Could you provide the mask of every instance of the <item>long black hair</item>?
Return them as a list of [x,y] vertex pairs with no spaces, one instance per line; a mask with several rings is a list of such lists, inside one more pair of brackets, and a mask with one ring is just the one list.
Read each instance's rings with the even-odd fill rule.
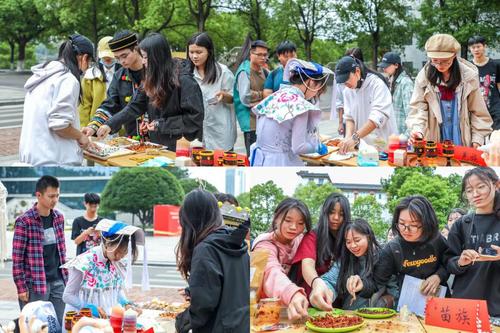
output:
[[215,50],[214,45],[212,40],[206,32],[198,32],[193,35],[189,40],[187,44],[187,58],[189,61],[191,69],[193,73],[195,65],[191,60],[189,56],[189,45],[195,45],[206,48],[208,52],[208,57],[205,64],[205,75],[203,81],[203,83],[211,84],[215,83],[221,72],[220,66],[217,62],[215,56]]
[[396,81],[399,76],[404,72],[404,69],[401,63],[396,64],[398,65],[396,70],[391,81],[390,86],[391,95],[393,95],[396,87]]
[[160,109],[164,107],[173,90],[179,85],[178,76],[178,72],[171,54],[169,43],[164,36],[158,33],[150,33],[139,43],[139,49],[147,52],[147,68],[145,68],[145,72],[144,89],[147,95],[151,100],[151,104],[155,107]]
[[[276,231],[279,224],[281,228],[288,212],[293,209],[297,209],[301,214],[305,224],[305,228],[308,233],[311,229],[312,225],[311,219],[310,212],[307,206],[301,201],[297,199],[293,198],[287,198],[282,200],[275,209],[273,215],[273,219],[271,227],[270,232]],[[278,218],[282,217],[281,218],[281,222],[279,223]]]
[[252,43],[253,42],[250,34],[248,34],[243,44],[239,55],[235,63],[235,67],[236,71],[237,69],[244,61],[249,60],[250,56],[251,49]]
[[402,210],[408,210],[412,219],[420,221],[422,225],[422,234],[418,242],[427,242],[433,240],[440,235],[439,230],[439,223],[436,215],[431,203],[425,197],[418,195],[414,195],[403,198],[397,206],[394,212],[391,228],[392,228],[393,234],[402,237],[398,227],[399,219]]
[[363,62],[364,62],[364,57],[361,48],[357,47],[354,47],[347,50],[346,51],[344,55],[345,56],[351,56]]
[[367,67],[364,62],[357,58],[353,56],[352,56],[355,61],[358,65],[360,69],[361,77],[360,82],[359,80],[357,88],[360,88],[364,82],[366,78],[369,73],[376,75],[379,78],[385,83],[388,88],[389,86],[388,82],[386,79],[382,74]]
[[179,213],[179,219],[182,229],[180,239],[176,249],[176,258],[177,266],[183,277],[187,279],[191,270],[191,262],[194,248],[210,234],[214,231],[222,226],[222,217],[218,205],[217,200],[213,194],[207,191],[200,189],[195,189],[187,194],[181,207]]
[[[353,275],[360,275],[361,278],[369,277],[373,272],[374,267],[378,257],[380,246],[371,227],[367,221],[363,219],[355,219],[350,223],[344,223],[339,231],[339,240],[341,241],[340,254],[340,273],[338,277],[337,284],[340,296],[344,299],[348,294],[346,283],[348,278]],[[349,231],[354,231],[367,237],[368,243],[367,251],[364,256],[366,257],[365,266],[361,268],[360,260],[346,247],[346,236]]]
[[342,224],[350,223],[351,219],[351,213],[349,201],[343,194],[334,192],[327,197],[322,206],[317,226],[314,228],[317,238],[317,243],[322,245],[316,247],[316,264],[320,266],[329,261],[338,258],[340,251],[340,242],[338,241],[338,237],[340,230],[335,234],[332,233],[329,226],[329,216],[334,210],[336,204],[339,203],[343,214]]
[[461,82],[461,75],[459,63],[459,60],[455,57],[450,68],[450,78],[448,82],[443,82],[443,74],[437,70],[437,69],[429,60],[428,67],[426,73],[426,77],[433,86],[437,86],[441,84],[441,83],[445,83],[445,86],[450,89],[455,90]]

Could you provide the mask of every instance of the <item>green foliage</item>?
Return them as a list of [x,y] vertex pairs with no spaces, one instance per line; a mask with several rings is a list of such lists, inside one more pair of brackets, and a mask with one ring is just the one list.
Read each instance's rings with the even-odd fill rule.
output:
[[460,201],[460,194],[457,190],[456,186],[452,185],[457,181],[454,176],[451,181],[445,177],[438,175],[424,175],[417,173],[413,173],[408,176],[401,185],[394,196],[388,200],[389,211],[393,211],[396,206],[402,198],[412,195],[421,195],[427,198],[431,203],[435,211],[441,227],[446,223],[446,219],[448,214],[451,209],[458,206]]
[[310,211],[313,224],[316,224],[318,221],[322,205],[326,199],[331,193],[340,191],[332,185],[332,184],[328,182],[321,185],[318,185],[312,181],[308,182],[309,183],[298,185],[295,191],[294,197],[304,202]]
[[285,197],[283,190],[272,181],[265,182],[267,183],[257,185],[251,188],[250,193],[250,208],[251,212],[250,214],[252,223],[251,234],[253,238],[260,234],[269,230],[272,224],[273,212],[276,207]]
[[388,229],[391,225],[384,221],[383,222],[382,213],[383,209],[382,205],[378,203],[374,195],[367,195],[363,196],[358,196],[355,200],[352,207],[352,218],[361,218],[369,222],[378,240],[384,240]]
[[421,19],[414,21],[413,25],[418,38],[419,47],[423,47],[427,39],[435,33],[445,33],[452,34],[459,42],[462,46],[462,57],[466,58],[467,52],[467,40],[471,37],[478,34],[483,36],[487,39],[490,46],[499,46],[498,31],[500,31],[500,20],[498,20],[500,13],[500,2],[496,1],[483,0],[463,1],[446,1],[424,0],[420,5]]
[[236,198],[241,208],[242,207],[247,207],[249,208],[251,204],[250,196],[250,192],[244,192],[237,196]]
[[199,188],[201,188],[212,193],[214,193],[218,192],[218,189],[213,185],[205,180],[199,179],[183,178],[185,179],[180,179],[179,182],[183,189],[185,194],[187,194],[193,190]]
[[144,227],[152,222],[152,217],[153,205],[162,204],[181,205],[184,195],[184,191],[178,180],[167,170],[159,168],[123,168],[112,176],[111,180],[107,183],[101,196],[101,206],[104,211],[108,212],[114,210],[136,214]]
[[[414,174],[425,176],[429,176],[433,175],[434,170],[432,168],[424,167],[414,167],[410,168],[395,168],[393,174],[387,179],[382,179],[381,182],[384,192],[386,192],[388,201],[392,201],[398,196],[398,192],[401,187],[405,182],[408,177]],[[393,210],[395,206],[389,206],[389,210]]]

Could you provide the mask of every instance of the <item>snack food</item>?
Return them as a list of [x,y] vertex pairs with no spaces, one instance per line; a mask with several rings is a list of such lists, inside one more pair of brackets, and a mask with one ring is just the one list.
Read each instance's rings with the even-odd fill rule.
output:
[[137,152],[144,152],[148,149],[152,148],[156,148],[157,149],[161,147],[158,145],[147,142],[143,142],[145,143],[129,146],[128,145],[127,149]]
[[175,319],[178,314],[179,313],[168,311],[160,314],[159,317],[163,319],[171,320]]
[[281,308],[278,300],[274,298],[269,298],[265,299],[261,299],[257,306],[257,310],[255,314],[254,325],[262,325],[267,324],[269,325],[278,324],[280,320],[280,312]]
[[320,328],[342,328],[351,327],[363,324],[363,319],[356,315],[351,316],[343,315],[335,315],[327,314],[323,316],[310,317],[308,322],[314,326]]
[[117,146],[115,147],[122,146],[127,146],[139,143],[135,140],[134,140],[127,138],[122,137],[119,137],[115,138],[105,141],[106,144],[110,146]]
[[369,314],[391,314],[394,312],[390,309],[382,308],[363,308],[357,310],[358,313]]
[[145,151],[147,155],[156,155],[154,156],[160,155],[160,149],[156,148],[147,148]]
[[335,139],[330,139],[325,142],[325,144],[326,146],[337,147],[340,145],[341,139],[339,138],[333,138]]

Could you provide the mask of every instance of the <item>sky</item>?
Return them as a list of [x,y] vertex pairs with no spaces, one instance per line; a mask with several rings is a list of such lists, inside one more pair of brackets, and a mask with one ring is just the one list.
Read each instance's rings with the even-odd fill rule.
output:
[[[297,171],[304,170],[321,173],[328,172],[331,178],[334,183],[369,184],[378,184],[382,178],[388,178],[392,173],[394,168],[386,167],[367,168],[353,167],[297,167],[299,168],[291,167],[271,167],[267,168],[245,168],[246,178],[246,191],[249,191],[252,186],[264,183],[271,180],[283,189],[286,195],[292,195],[296,187],[302,179],[297,175]],[[225,168],[189,168],[190,177],[198,177],[206,180],[218,188],[222,193],[225,189]],[[445,176],[455,173],[460,175],[464,175],[466,171],[473,167],[444,167],[442,168],[437,168],[436,173]],[[498,174],[500,174],[500,168],[495,168]]]

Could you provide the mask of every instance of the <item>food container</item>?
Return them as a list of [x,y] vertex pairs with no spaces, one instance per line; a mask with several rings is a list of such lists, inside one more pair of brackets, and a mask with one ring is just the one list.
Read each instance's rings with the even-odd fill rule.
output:
[[200,166],[214,166],[214,151],[212,150],[204,150],[200,152]]
[[217,159],[217,164],[218,166],[222,166],[224,165],[224,161],[223,156],[219,156]]
[[67,332],[71,332],[73,324],[72,319],[73,321],[73,317],[78,313],[75,311],[67,311],[65,316],[64,319],[64,327]]
[[254,321],[254,325],[272,325],[280,323],[280,314],[281,308],[279,300],[276,298],[267,298],[265,299],[261,299],[257,306],[257,309],[255,315]]
[[437,145],[435,141],[427,141],[426,146],[425,144],[427,165],[430,166],[436,166],[437,164],[437,160],[438,154],[437,149]]
[[237,161],[237,165],[240,167],[244,167],[246,166],[245,159],[238,159]]
[[452,140],[445,140],[442,146],[443,156],[447,158],[447,162],[446,166],[451,166],[451,158],[455,157],[454,156],[455,148]]
[[200,152],[204,150],[204,148],[202,147],[192,147],[191,150],[191,157],[195,165],[200,166]]
[[235,152],[231,151],[226,151],[228,152],[224,152],[223,156],[224,160],[224,165],[229,166],[237,166],[238,162],[237,154]]
[[81,315],[85,317],[92,317],[92,312],[90,308],[83,308],[79,311],[80,315]]
[[82,317],[83,319],[83,315],[82,315],[78,313],[76,313],[72,318],[72,328]]

